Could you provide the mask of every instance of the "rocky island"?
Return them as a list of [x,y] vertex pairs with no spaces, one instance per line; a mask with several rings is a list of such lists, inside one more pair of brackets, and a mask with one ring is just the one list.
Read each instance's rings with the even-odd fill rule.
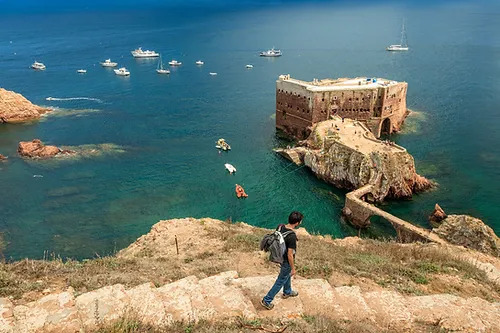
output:
[[296,147],[275,150],[297,164],[304,164],[308,167],[320,178],[338,187],[353,190],[368,184],[374,184],[370,200],[378,202],[382,201],[386,198],[410,198],[414,193],[426,190],[432,187],[433,183],[416,173],[413,157],[402,147],[391,142],[378,140],[364,124],[355,120],[333,117],[333,119],[320,122],[313,126],[311,133],[307,139],[300,142]]
[[77,153],[71,150],[62,149],[58,147],[51,145],[45,145],[40,139],[35,139],[27,142],[20,142],[18,148],[18,153],[21,157],[35,159],[42,159],[51,158],[59,156],[70,156]]
[[0,89],[0,123],[16,123],[30,121],[39,119],[44,114],[51,111],[51,109],[38,106],[33,104],[20,94],[1,88]]

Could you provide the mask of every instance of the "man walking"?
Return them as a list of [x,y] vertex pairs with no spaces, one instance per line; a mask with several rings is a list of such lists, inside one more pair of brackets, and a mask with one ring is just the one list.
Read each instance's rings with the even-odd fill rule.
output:
[[287,225],[280,224],[276,229],[282,233],[289,232],[284,239],[285,243],[286,249],[281,267],[280,272],[274,284],[265,297],[261,301],[261,305],[270,311],[274,306],[272,302],[276,294],[283,288],[283,298],[293,297],[298,296],[298,292],[291,289],[291,279],[296,273],[294,261],[296,249],[297,249],[297,238],[293,229],[297,228],[301,223],[303,219],[303,215],[297,211],[293,211],[289,216]]

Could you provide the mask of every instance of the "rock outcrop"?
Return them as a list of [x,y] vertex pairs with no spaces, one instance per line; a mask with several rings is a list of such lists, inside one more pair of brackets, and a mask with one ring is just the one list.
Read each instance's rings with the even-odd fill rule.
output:
[[449,215],[444,219],[443,219],[438,227],[433,229],[433,232],[453,244],[462,246],[473,249],[496,256],[500,256],[500,239],[489,226],[479,219],[466,215]]
[[435,206],[434,210],[430,216],[429,217],[429,221],[432,226],[436,228],[440,225],[443,220],[447,217],[447,215],[441,207],[436,203]]
[[64,150],[55,146],[48,145],[44,145],[42,141],[38,139],[33,139],[35,140],[24,142],[20,142],[18,148],[18,154],[22,157],[36,159],[43,159],[50,158],[63,155],[72,155],[76,152],[69,150]]
[[241,317],[251,319],[268,317],[285,320],[301,320],[303,315],[322,315],[338,321],[361,321],[371,323],[375,328],[410,332],[424,324],[444,331],[463,332],[498,332],[497,325],[500,321],[500,303],[486,301],[479,298],[464,298],[447,294],[424,296],[405,296],[394,291],[382,291],[364,292],[357,286],[332,287],[325,279],[294,279],[294,287],[300,296],[288,299],[275,298],[273,311],[264,310],[259,303],[262,297],[274,283],[275,275],[240,278],[234,270],[199,280],[193,275],[157,288],[151,283],[146,283],[127,290],[120,284],[105,287],[77,296],[72,288],[59,293],[47,295],[36,301],[16,306],[7,298],[0,298],[0,333],[49,332],[71,333],[92,331],[104,324],[109,324],[126,315],[134,315],[144,323],[159,326],[178,321],[188,322],[229,320]]
[[51,109],[41,107],[33,104],[20,94],[0,88],[0,123],[15,123],[35,120],[45,113],[51,111]]
[[9,158],[1,154],[0,155],[0,162],[5,161]]
[[311,135],[296,148],[277,150],[284,156],[296,156],[320,178],[340,188],[351,190],[356,189],[368,184],[374,185],[371,199],[375,201],[381,201],[385,198],[410,198],[413,193],[431,188],[434,184],[416,173],[413,157],[403,148],[393,143],[377,140],[369,130],[361,123],[348,119],[342,120],[337,118],[319,123],[313,128]]

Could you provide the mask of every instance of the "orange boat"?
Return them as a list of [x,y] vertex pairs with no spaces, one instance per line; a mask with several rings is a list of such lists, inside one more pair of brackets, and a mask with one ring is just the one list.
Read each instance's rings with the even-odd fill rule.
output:
[[245,198],[249,196],[245,193],[245,192],[242,186],[238,185],[239,184],[236,184],[236,188],[235,189],[237,197],[240,198],[244,197]]

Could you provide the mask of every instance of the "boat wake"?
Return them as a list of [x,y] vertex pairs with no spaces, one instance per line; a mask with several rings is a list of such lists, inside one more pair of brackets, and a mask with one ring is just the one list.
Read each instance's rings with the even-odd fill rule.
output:
[[77,97],[65,98],[47,97],[46,100],[51,101],[68,101],[81,100],[85,100],[94,101],[99,103],[103,103],[103,101],[97,98],[83,97]]

